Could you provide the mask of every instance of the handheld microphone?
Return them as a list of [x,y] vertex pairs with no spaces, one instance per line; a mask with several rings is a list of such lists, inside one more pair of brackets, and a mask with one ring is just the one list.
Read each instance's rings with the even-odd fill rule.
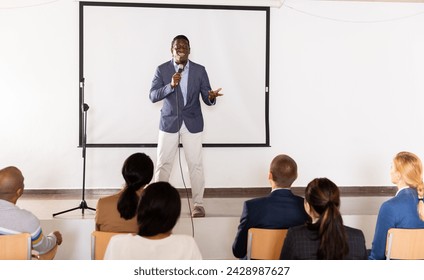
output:
[[179,64],[178,67],[178,73],[182,73],[184,69],[184,65],[183,64]]
[[[182,73],[184,69],[184,65],[183,64],[179,64],[178,66],[178,70],[177,73]],[[180,84],[178,83],[175,85],[177,86]]]

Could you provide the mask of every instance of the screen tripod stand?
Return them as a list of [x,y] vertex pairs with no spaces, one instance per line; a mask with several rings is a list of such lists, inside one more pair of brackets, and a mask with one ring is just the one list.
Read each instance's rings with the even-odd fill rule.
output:
[[[59,212],[53,214],[53,217],[62,214],[76,210],[81,209],[82,211],[82,215],[84,215],[85,208],[86,209],[87,209],[95,211],[97,210],[88,206],[85,200],[85,187],[86,155],[86,150],[87,128],[87,112],[89,108],[89,106],[85,103],[84,102],[82,107],[83,111],[83,114],[84,132],[82,140],[82,146],[83,168],[83,172],[82,193],[82,199],[79,206],[66,210]],[[82,90],[82,94],[84,91],[84,82],[82,82]]]

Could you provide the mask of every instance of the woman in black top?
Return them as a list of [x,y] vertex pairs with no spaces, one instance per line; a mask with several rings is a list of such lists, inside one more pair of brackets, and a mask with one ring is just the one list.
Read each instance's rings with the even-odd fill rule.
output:
[[317,178],[310,182],[305,190],[305,200],[304,205],[306,211],[310,217],[310,220],[307,224],[295,227],[289,229],[281,252],[280,259],[327,260],[340,260],[347,259],[352,260],[367,259],[367,254],[363,232],[361,230],[344,226],[341,214],[339,210],[340,206],[340,196],[338,187],[333,182],[326,178]]

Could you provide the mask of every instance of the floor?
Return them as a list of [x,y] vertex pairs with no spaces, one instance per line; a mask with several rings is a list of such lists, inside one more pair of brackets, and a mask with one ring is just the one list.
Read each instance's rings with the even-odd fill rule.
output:
[[[95,211],[88,209],[83,210],[79,208],[83,202],[80,195],[68,196],[61,198],[45,196],[32,196],[19,198],[17,205],[22,208],[32,211],[40,219],[44,232],[57,230],[61,231],[64,240],[56,255],[56,259],[67,260],[91,260],[91,233],[94,229]],[[207,216],[203,218],[191,219],[187,199],[182,199],[182,215],[173,232],[193,235],[198,244],[204,259],[233,259],[231,247],[237,228],[244,201],[250,198],[205,198],[204,202]],[[367,247],[370,248],[372,240],[377,213],[381,203],[390,197],[378,196],[380,197],[342,197],[341,210],[345,224],[351,226],[362,229],[366,239]],[[99,196],[89,196],[85,201],[88,207],[95,208]],[[52,215],[74,208],[78,209],[57,215]]]

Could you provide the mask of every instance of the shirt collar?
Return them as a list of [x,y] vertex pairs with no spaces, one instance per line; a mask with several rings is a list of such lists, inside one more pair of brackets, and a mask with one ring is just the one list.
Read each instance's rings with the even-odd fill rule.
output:
[[0,199],[0,204],[3,206],[14,207],[18,207],[13,203],[12,202],[2,199]]
[[409,188],[409,186],[404,186],[406,187],[403,187],[399,189],[398,190],[395,195],[396,196],[403,190]]
[[[173,58],[172,60],[176,73],[178,70],[178,66],[174,60]],[[190,60],[187,60],[187,62],[184,68],[184,70],[188,70],[189,68]]]
[[282,188],[278,187],[273,189],[270,191],[272,192],[280,190],[291,190],[288,188]]

